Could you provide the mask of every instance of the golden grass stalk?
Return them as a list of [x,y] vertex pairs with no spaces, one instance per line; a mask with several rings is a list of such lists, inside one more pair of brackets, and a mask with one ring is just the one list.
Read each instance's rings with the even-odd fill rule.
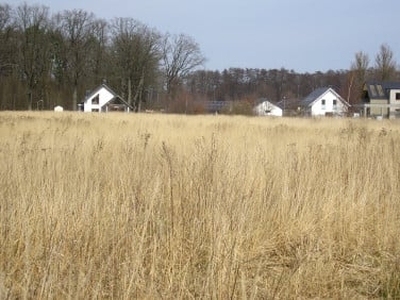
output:
[[400,298],[400,203],[400,147],[399,123],[395,121],[375,121],[336,119],[276,119],[212,116],[191,117],[166,115],[15,113],[5,112],[0,115],[0,298],[51,299],[67,298],[168,299],[214,298],[223,299],[245,298],[279,299],[336,298]]

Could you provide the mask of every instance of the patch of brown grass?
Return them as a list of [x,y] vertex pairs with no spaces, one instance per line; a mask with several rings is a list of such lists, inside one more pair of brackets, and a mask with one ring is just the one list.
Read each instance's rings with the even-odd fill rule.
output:
[[120,299],[185,298],[239,298],[282,299],[349,298],[400,298],[400,202],[400,147],[399,123],[392,121],[275,119],[213,116],[193,117],[164,115],[43,113],[0,113],[0,298],[116,298]]

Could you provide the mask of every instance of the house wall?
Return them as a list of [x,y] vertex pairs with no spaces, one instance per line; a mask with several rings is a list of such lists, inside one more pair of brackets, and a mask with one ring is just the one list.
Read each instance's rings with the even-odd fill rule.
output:
[[[311,115],[314,116],[325,116],[326,114],[341,115],[346,113],[347,111],[347,106],[341,101],[338,98],[335,94],[331,93],[326,93],[319,99],[313,103],[311,110]],[[336,100],[336,106],[333,105],[334,100]],[[325,101],[325,105],[321,104],[324,99]]]
[[370,104],[374,104],[377,106],[369,108],[369,113],[368,115],[372,117],[380,116],[387,117],[389,116],[389,108],[385,107],[379,107],[379,105],[385,104],[385,105],[389,104],[387,100],[377,99],[370,99]]
[[283,114],[283,112],[281,108],[267,101],[266,101],[257,105],[254,110],[255,114],[259,116],[272,116],[281,117]]
[[[390,91],[389,98],[390,104],[398,104],[400,103],[400,89],[393,89],[391,90]],[[397,99],[398,97],[399,99]]]
[[[91,112],[96,111],[101,112],[101,107],[111,100],[114,96],[109,90],[103,87],[102,87],[95,93],[90,97],[85,100],[84,105],[84,111],[87,112]],[[93,104],[92,101],[98,94],[99,96],[99,104]]]
[[400,89],[392,89],[391,91],[390,89],[389,100],[390,104],[394,105],[398,105],[399,107],[391,107],[389,110],[389,117],[394,118],[400,117]]

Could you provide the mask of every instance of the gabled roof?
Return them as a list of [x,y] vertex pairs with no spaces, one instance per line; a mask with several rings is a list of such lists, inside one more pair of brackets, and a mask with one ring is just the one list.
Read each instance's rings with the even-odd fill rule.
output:
[[99,92],[100,89],[104,88],[108,91],[113,95],[113,97],[108,103],[115,101],[116,99],[120,99],[122,103],[129,107],[129,108],[133,110],[133,107],[126,101],[120,96],[113,91],[110,87],[103,83],[97,87],[85,97],[85,100],[90,98],[94,96],[95,94]]
[[129,103],[119,96],[118,95],[114,97],[109,101],[106,103],[112,103],[116,101],[118,99],[125,105],[129,107],[129,108],[133,110],[133,108],[130,104],[129,106]]
[[[110,92],[114,97],[118,96],[112,89],[105,84],[104,83],[98,86],[94,89],[87,95],[86,94],[85,100],[90,98],[94,96],[100,89],[104,88]],[[122,99],[121,96],[120,98]]]
[[322,88],[317,88],[301,101],[301,105],[305,107],[314,105],[313,104],[313,103],[325,95],[326,93],[331,92],[342,102],[347,106],[350,106],[350,104],[337,93],[333,88],[329,87],[320,87]]
[[318,88],[316,89],[307,96],[301,101],[301,105],[304,106],[308,106],[310,105],[324,94],[328,91],[329,88],[323,87],[322,88]]
[[389,99],[390,90],[395,89],[400,89],[400,82],[394,82],[374,81],[369,81],[365,83],[364,88],[368,93],[369,98],[376,99],[380,99],[385,100]]

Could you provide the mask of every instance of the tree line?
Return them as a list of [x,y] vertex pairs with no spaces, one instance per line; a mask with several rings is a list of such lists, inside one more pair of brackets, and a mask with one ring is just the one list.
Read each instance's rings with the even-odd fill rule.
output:
[[144,109],[163,109],[170,112],[182,112],[191,113],[202,112],[201,104],[205,101],[232,101],[252,103],[262,96],[274,101],[279,101],[283,99],[300,99],[319,86],[334,86],[341,95],[352,103],[359,101],[362,83],[367,79],[396,80],[400,78],[392,50],[387,44],[382,44],[375,58],[375,64],[371,68],[369,56],[362,52],[357,52],[349,69],[344,70],[308,73],[299,73],[284,68],[278,69],[253,69],[231,68],[220,71],[211,71],[204,68],[205,58],[197,42],[190,35],[163,33],[133,18],[116,18],[108,20],[98,18],[92,13],[82,10],[74,9],[51,14],[48,7],[40,5],[29,5],[25,3],[14,7],[8,4],[0,4],[0,110],[53,109],[57,104],[74,111],[88,91],[101,83],[106,82],[137,111]]

